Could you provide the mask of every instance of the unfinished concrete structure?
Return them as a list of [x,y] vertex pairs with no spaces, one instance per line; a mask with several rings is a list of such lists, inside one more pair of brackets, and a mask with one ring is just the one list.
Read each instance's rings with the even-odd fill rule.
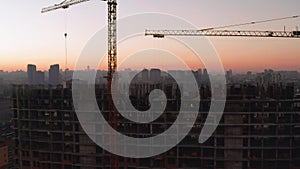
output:
[[[211,138],[203,144],[198,144],[198,138],[210,105],[210,90],[208,85],[200,84],[201,101],[197,121],[190,133],[180,144],[163,154],[150,158],[134,159],[119,157],[119,165],[121,169],[149,168],[216,169],[237,169],[241,168],[256,169],[264,169],[268,168],[279,169],[300,169],[300,100],[294,97],[294,89],[292,84],[271,84],[264,86],[253,84],[228,84],[228,96],[224,114],[221,123]],[[13,106],[15,126],[15,167],[22,169],[105,169],[110,168],[110,154],[94,144],[83,131],[77,119],[72,103],[71,85],[54,87],[44,86],[23,86],[14,86],[13,99]],[[149,137],[161,133],[175,121],[180,105],[178,86],[173,84],[143,84],[137,83],[130,86],[132,104],[139,110],[147,109],[148,103],[146,98],[150,91],[156,88],[164,90],[168,99],[168,105],[165,113],[152,123],[148,124],[135,124],[119,116],[118,131],[133,137]],[[96,86],[96,91],[99,108],[104,111],[103,115],[108,116],[105,112],[107,107],[106,84]]]

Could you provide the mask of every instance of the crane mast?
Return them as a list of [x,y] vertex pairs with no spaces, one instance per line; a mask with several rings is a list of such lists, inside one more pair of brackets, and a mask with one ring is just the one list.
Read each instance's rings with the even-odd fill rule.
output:
[[[116,88],[112,91],[112,82],[113,76],[117,69],[117,0],[101,0],[103,1],[107,1],[108,9],[108,64],[107,79],[108,101],[108,102],[109,123],[115,130],[117,127],[118,120],[117,117],[117,112],[112,100],[112,92],[115,92]],[[52,11],[59,9],[64,9],[68,8],[72,5],[78,4],[84,2],[91,1],[89,0],[66,0],[59,4],[54,4],[56,5],[44,8],[43,8],[41,12],[44,13]],[[113,169],[117,169],[119,168],[118,161],[118,156],[111,153],[110,158],[110,168]],[[111,144],[115,149],[116,147],[116,138],[117,137],[113,136],[110,139]]]
[[112,80],[112,76],[115,72],[117,68],[117,27],[117,20],[116,22],[117,14],[117,5],[116,0],[108,0],[108,72],[108,79]]
[[300,38],[300,31],[293,31],[289,32],[283,31],[257,31],[249,30],[251,31],[243,30],[221,30],[207,29],[203,29],[201,30],[145,30],[145,35],[148,36],[152,36],[155,38],[163,38],[166,36],[214,36],[241,37],[262,37],[287,38]]
[[[117,69],[117,0],[108,0],[108,53],[108,66],[107,79],[108,101],[109,121],[111,126],[115,129],[117,129],[118,120],[117,117],[117,111],[113,103],[112,95],[112,91],[116,93],[116,89],[112,90],[112,80],[113,76]],[[111,153],[110,158],[110,165],[111,169],[117,169],[119,168],[118,161],[118,156]],[[112,135],[110,139],[112,145],[115,150],[116,148],[116,136]],[[113,82],[116,83],[116,81]]]

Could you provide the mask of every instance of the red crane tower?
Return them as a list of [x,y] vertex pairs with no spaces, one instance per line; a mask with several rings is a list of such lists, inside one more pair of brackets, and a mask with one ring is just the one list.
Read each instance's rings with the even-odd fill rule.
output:
[[[112,88],[111,88],[113,76],[117,69],[117,0],[101,0],[103,1],[107,1],[108,7],[108,68],[107,77],[108,103],[109,121],[111,126],[115,129],[117,128],[118,119],[117,118],[117,112],[113,104],[111,92]],[[56,4],[52,6],[48,7],[42,9],[42,13],[48,12],[59,9],[65,9],[72,5],[78,4],[80,3],[90,1],[88,0],[66,0],[58,4]],[[111,154],[110,161],[110,167],[113,169],[117,169],[118,167],[118,156],[113,154]],[[117,147],[115,146],[116,138],[110,138],[111,144],[115,148]]]

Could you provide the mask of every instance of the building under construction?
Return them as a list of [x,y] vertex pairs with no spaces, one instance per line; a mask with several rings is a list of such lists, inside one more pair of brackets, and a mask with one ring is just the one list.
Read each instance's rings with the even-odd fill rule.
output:
[[[199,88],[202,97],[199,116],[194,127],[188,136],[178,145],[171,150],[161,155],[150,158],[140,159],[132,159],[119,157],[117,161],[118,165],[114,163],[116,159],[107,152],[94,144],[83,131],[73,109],[71,87],[16,86],[13,95],[13,106],[16,130],[16,166],[20,168],[116,168],[153,168],[289,168],[299,168],[299,151],[297,146],[299,142],[298,133],[299,118],[297,101],[294,97],[293,87],[289,86],[275,85],[261,86],[235,85],[229,86],[229,94],[224,116],[218,128],[210,139],[200,146],[197,139],[210,107],[210,90],[207,84]],[[99,85],[95,91],[98,98],[98,105],[103,112],[103,116],[120,132],[133,137],[149,137],[164,132],[176,119],[180,106],[180,93],[177,85],[165,83],[134,84],[131,90],[130,98],[134,106],[140,110],[147,110],[149,103],[147,99],[150,91],[157,88],[164,90],[168,98],[167,107],[163,115],[150,124],[136,124],[123,118],[113,110],[111,98],[109,94],[113,75],[117,67],[117,0],[108,0],[108,64],[107,85]],[[216,31],[199,31],[187,33],[183,31],[145,33],[157,37],[163,37],[169,35],[192,35],[222,36],[267,37],[299,38],[298,31],[293,32],[263,31]],[[90,0],[67,1],[42,9],[42,13],[60,9],[65,9],[72,5],[79,4]],[[271,20],[281,20],[285,18]],[[299,16],[287,17],[294,18]]]
[[[300,99],[295,97],[293,84],[284,84],[276,83],[267,85],[251,84],[228,84],[228,93],[225,111],[220,124],[210,139],[203,144],[198,144],[198,138],[209,109],[211,92],[208,84],[199,84],[199,89],[201,96],[201,101],[197,121],[190,133],[180,144],[163,154],[150,158],[137,159],[118,157],[119,169],[171,168],[194,169],[269,169],[300,169]],[[26,85],[14,86],[12,108],[13,106],[15,129],[15,148],[14,155],[16,168],[27,169],[110,169],[110,154],[91,141],[81,128],[72,104],[72,95],[71,84],[64,86],[32,86]],[[180,93],[177,85],[167,81],[143,84],[138,82],[130,84],[130,98],[134,106],[139,110],[144,110],[148,108],[148,96],[150,91],[154,89],[162,89],[166,94],[168,101],[166,110],[160,117],[150,124],[137,124],[118,116],[118,131],[132,137],[148,137],[162,133],[175,121],[180,105]],[[103,115],[108,119],[107,108],[107,99],[106,84],[96,86],[96,94],[99,107],[104,111]]]

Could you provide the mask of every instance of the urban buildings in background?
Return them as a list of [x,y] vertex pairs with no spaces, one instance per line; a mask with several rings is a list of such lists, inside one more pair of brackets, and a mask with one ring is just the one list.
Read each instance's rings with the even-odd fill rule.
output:
[[[211,95],[208,72],[207,70],[194,71],[194,75],[198,83],[201,99],[199,110],[199,115],[193,128],[185,139],[172,149],[165,153],[151,158],[135,159],[119,157],[119,168],[124,169],[166,168],[197,169],[267,169],[271,168],[278,169],[300,169],[300,117],[299,72],[277,72],[269,70],[256,74],[250,72],[235,75],[232,71],[228,71],[226,75],[228,84],[227,98],[225,112],[217,129],[209,140],[202,144],[198,144],[198,138],[205,120],[215,120],[206,118],[210,107]],[[73,107],[72,98],[71,81],[64,85],[53,86],[45,85],[17,85],[13,87],[12,104],[15,138],[14,167],[24,169],[48,169],[106,169],[110,167],[110,154],[91,141],[80,126]],[[129,93],[132,104],[140,111],[149,108],[148,94],[154,89],[160,89],[164,91],[168,100],[164,114],[152,123],[146,124],[136,124],[118,115],[118,131],[132,137],[150,137],[162,133],[175,121],[180,107],[180,84],[175,83],[166,72],[156,69],[149,70],[145,69],[135,77],[133,73],[120,72],[120,78],[134,78],[129,87]],[[104,77],[105,72],[99,71],[96,87],[97,102],[105,117],[108,118],[106,85]],[[184,76],[186,72],[174,70],[171,72],[180,76]],[[94,126],[96,130],[101,130],[102,124],[95,122]],[[120,83],[119,89],[127,88]]]
[[60,82],[60,72],[59,65],[57,64],[53,65],[51,65],[49,71],[49,84],[54,85],[58,85]]
[[[37,71],[36,66],[37,65],[29,64],[27,66],[27,72],[28,84],[31,85],[41,85],[45,84],[56,85],[60,84],[61,80],[61,78],[59,66],[58,64],[52,65],[50,67],[49,72],[47,72]],[[48,73],[48,81],[46,81],[46,78],[45,73]]]
[[[260,83],[285,82],[293,82],[297,86],[299,86],[300,78],[300,73],[297,71],[277,71],[269,69],[264,70],[266,71],[260,72],[246,72],[244,73],[234,72],[231,70],[226,71],[226,76],[229,83],[233,83],[250,82],[259,81]],[[5,96],[10,95],[10,91],[7,90],[8,86],[12,84],[32,84],[28,82],[35,81],[33,77],[35,73],[31,72],[37,72],[36,66],[28,64],[28,71],[17,70],[10,72],[0,70],[0,96],[5,95]],[[62,83],[62,81],[68,81],[72,79],[73,70],[68,70],[64,71],[59,69],[59,83]],[[208,81],[209,79],[208,74],[217,74],[209,72],[205,69],[201,69],[193,71],[197,76],[201,76],[203,80]],[[53,65],[53,69],[50,67],[49,71],[42,71],[44,74],[44,80],[45,84],[50,84],[49,75],[50,70],[54,70],[53,77],[57,77],[57,72],[55,68],[60,65]],[[106,76],[106,71],[101,70],[97,70],[97,72],[97,77],[96,82],[101,83],[105,83],[104,77]],[[150,78],[149,72],[154,72],[155,74],[155,69],[151,70],[145,69],[144,71],[148,74],[146,78]],[[96,71],[96,70],[91,70],[86,69],[79,72]],[[120,72],[133,71],[128,69]],[[162,72],[162,79],[165,75]],[[156,75],[151,74],[152,77]],[[179,72],[181,71],[173,70]],[[136,71],[133,72],[136,73]]]
[[28,64],[27,67],[28,80],[28,84],[36,84],[36,65]]

